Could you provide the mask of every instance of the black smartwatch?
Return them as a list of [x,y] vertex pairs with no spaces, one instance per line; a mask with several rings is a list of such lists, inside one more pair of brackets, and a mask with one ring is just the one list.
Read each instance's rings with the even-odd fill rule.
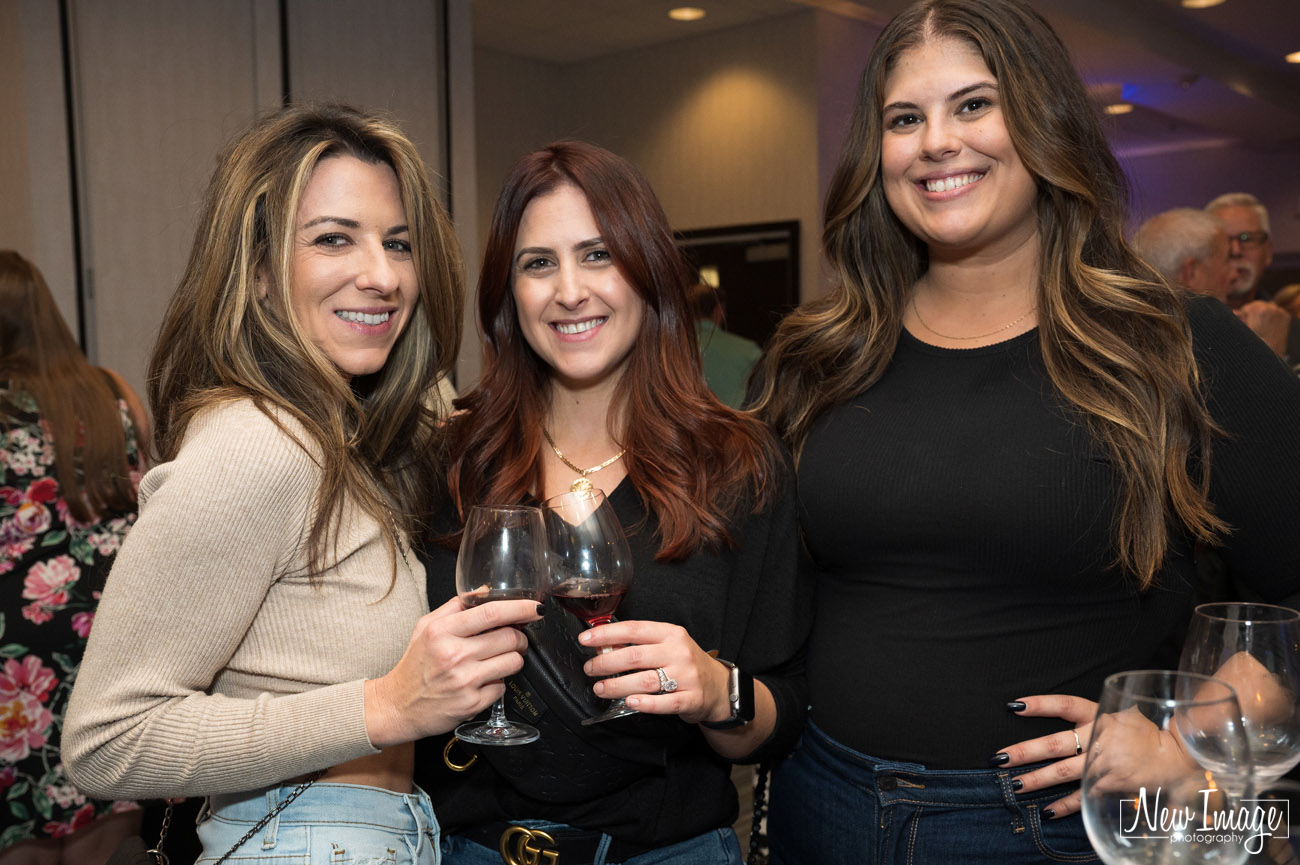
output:
[[717,661],[729,669],[729,684],[728,689],[731,712],[730,718],[717,722],[701,722],[701,726],[711,729],[720,730],[730,729],[744,725],[752,721],[755,713],[754,702],[754,683],[753,676],[743,671],[733,663],[716,657]]

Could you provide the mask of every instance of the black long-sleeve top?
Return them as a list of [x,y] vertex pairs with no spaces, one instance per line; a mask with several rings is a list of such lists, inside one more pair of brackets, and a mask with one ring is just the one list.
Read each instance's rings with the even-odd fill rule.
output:
[[[803,725],[807,697],[802,672],[802,652],[808,633],[811,611],[811,584],[798,539],[792,471],[784,461],[776,465],[775,500],[761,513],[743,515],[733,521],[734,548],[697,551],[682,562],[654,561],[658,549],[657,524],[629,479],[624,479],[608,497],[626,531],[634,565],[634,584],[617,611],[618,619],[663,621],[683,626],[702,649],[715,649],[766,684],[777,705],[776,728],[765,744],[742,763],[789,750]],[[431,794],[444,832],[500,820],[545,819],[608,833],[622,840],[659,848],[733,823],[739,810],[728,761],[715,754],[696,726],[674,721],[687,732],[688,746],[674,753],[663,771],[652,771],[615,794],[595,793],[585,801],[562,803],[532,798],[518,791],[483,759],[464,774],[451,775],[442,768],[442,739],[418,743],[416,781]],[[424,555],[430,602],[435,607],[455,594],[455,555],[449,551],[435,549]]]
[[[817,564],[817,600],[808,660],[811,718],[834,739],[868,755],[944,768],[985,768],[988,758],[1005,746],[1064,728],[1060,720],[1026,718],[1007,713],[1005,702],[1029,695],[1062,693],[1097,699],[1105,676],[1122,670],[1177,667],[1178,638],[1190,615],[1195,577],[1192,542],[1184,532],[1173,531],[1168,556],[1152,588],[1138,592],[1136,578],[1117,569],[1112,521],[1118,495],[1115,469],[1047,379],[1036,330],[998,344],[966,350],[933,347],[904,332],[890,366],[878,384],[820,418],[806,443],[799,471],[801,521],[809,550]],[[1193,298],[1188,311],[1209,412],[1228,434],[1214,441],[1210,493],[1216,513],[1234,528],[1220,552],[1233,574],[1267,600],[1294,606],[1300,599],[1300,381],[1220,303]]]

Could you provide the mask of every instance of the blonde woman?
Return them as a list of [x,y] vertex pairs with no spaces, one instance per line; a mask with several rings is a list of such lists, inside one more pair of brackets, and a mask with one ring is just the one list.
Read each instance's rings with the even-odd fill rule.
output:
[[[535,620],[537,604],[507,601],[466,610],[454,599],[429,614],[423,572],[407,541],[430,508],[438,485],[428,453],[438,448],[438,426],[425,396],[456,355],[462,299],[458,257],[451,229],[413,145],[392,124],[345,107],[297,107],[268,115],[232,143],[212,179],[186,273],[168,311],[149,369],[160,464],[141,482],[141,518],[111,573],[73,698],[65,745],[71,775],[88,792],[146,797],[206,795],[209,801],[198,828],[206,863],[232,850],[241,861],[334,862],[344,849],[353,860],[437,863],[438,826],[426,795],[412,784],[413,739],[448,730],[497,699],[503,677],[521,668],[524,636],[506,625]],[[250,841],[244,835],[273,811],[276,817]]]

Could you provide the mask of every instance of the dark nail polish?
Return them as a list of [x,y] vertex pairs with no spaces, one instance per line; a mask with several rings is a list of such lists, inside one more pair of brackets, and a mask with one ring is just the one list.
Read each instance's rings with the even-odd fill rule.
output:
[[1009,754],[1002,752],[1000,752],[989,758],[988,763],[990,767],[995,767],[1005,765],[1010,759]]
[[537,614],[540,616],[544,616],[546,611],[545,605],[538,603],[537,606]]
[[1056,815],[1054,809],[1048,808],[1044,808],[1041,813],[1044,818],[1050,819],[1054,819]]
[[1010,783],[1011,789],[1014,791],[1020,791],[1023,787],[1023,781],[1017,778],[1011,780]]
[[1011,701],[1006,703],[1006,707],[1007,711],[1015,713],[1022,712],[1027,708],[1026,703],[1019,701]]

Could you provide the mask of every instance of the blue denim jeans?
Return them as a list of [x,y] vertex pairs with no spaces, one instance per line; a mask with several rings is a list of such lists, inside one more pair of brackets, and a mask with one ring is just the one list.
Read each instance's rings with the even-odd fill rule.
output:
[[[659,848],[618,862],[605,858],[611,838],[607,834],[592,865],[744,865],[736,835],[731,828],[708,832],[667,847]],[[504,865],[499,851],[455,835],[444,835],[442,843],[443,865]],[[565,825],[541,820],[520,820],[513,823],[545,831],[562,830],[572,828]],[[560,865],[568,861],[561,854]]]
[[1041,808],[1071,792],[1068,784],[1019,796],[1011,789],[1010,780],[1036,766],[989,770],[928,770],[920,764],[880,760],[852,750],[832,740],[810,721],[794,753],[774,771],[771,781],[768,833],[773,865],[968,865],[1097,861],[1078,814],[1051,821],[1041,816]]
[[[440,865],[440,832],[428,795],[418,788],[406,795],[375,787],[318,782],[312,785],[225,861],[235,863],[274,863],[278,865]],[[215,862],[297,786],[284,785],[236,794],[211,796],[199,815],[198,834],[204,850],[196,865]]]

